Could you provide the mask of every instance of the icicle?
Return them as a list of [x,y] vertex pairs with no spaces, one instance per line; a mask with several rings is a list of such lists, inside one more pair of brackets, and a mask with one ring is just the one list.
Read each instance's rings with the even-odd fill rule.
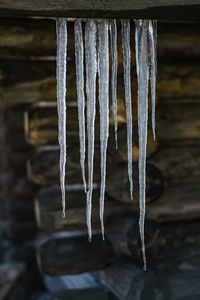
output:
[[155,140],[155,115],[156,89],[156,83],[157,63],[157,57],[156,51],[157,45],[157,21],[155,20],[151,21],[150,19],[148,22],[148,31],[149,41],[149,45],[150,73],[151,92],[152,104],[152,128],[154,140]]
[[98,27],[98,59],[99,81],[99,96],[100,118],[100,138],[101,160],[101,180],[100,203],[100,216],[102,232],[103,240],[104,238],[104,226],[103,222],[104,204],[105,185],[106,177],[106,161],[107,147],[109,132],[109,54],[108,31],[108,20],[103,20],[98,22],[97,29]]
[[85,28],[85,48],[86,70],[86,82],[87,104],[87,123],[88,145],[88,180],[87,203],[87,221],[89,241],[92,237],[91,226],[91,216],[92,202],[93,180],[93,170],[94,148],[94,128],[95,124],[96,104],[96,82],[97,66],[96,43],[96,31],[97,31],[95,22],[92,20],[87,20]]
[[131,93],[131,78],[130,69],[131,63],[130,42],[130,20],[123,20],[121,21],[122,27],[122,39],[123,57],[124,75],[125,97],[126,110],[127,130],[127,137],[128,159],[128,171],[130,186],[130,192],[131,200],[133,197],[133,193],[132,172],[132,114]]
[[58,18],[56,21],[57,39],[57,68],[56,72],[57,80],[57,99],[58,121],[58,130],[59,134],[58,138],[60,147],[60,183],[62,195],[63,216],[65,216],[65,175],[66,153],[66,81],[67,49],[67,25],[66,20],[62,18]]
[[85,192],[86,192],[85,168],[85,106],[84,85],[84,70],[83,59],[84,53],[83,44],[82,29],[82,25],[80,20],[76,20],[75,23],[74,27],[75,37],[75,45],[76,67],[76,73],[77,93],[78,111],[79,129],[80,151],[80,162],[82,171],[82,175]]
[[111,80],[112,94],[112,101],[113,113],[115,129],[115,135],[116,149],[118,148],[117,137],[117,72],[118,62],[117,43],[117,28],[116,21],[115,19],[110,21],[110,27],[109,25],[110,33],[111,52],[112,58],[112,76]]
[[149,73],[149,68],[148,45],[148,21],[142,20],[136,20],[135,23],[136,29],[135,33],[136,55],[136,63],[138,83],[138,122],[139,144],[139,186],[140,208],[140,218],[139,223],[141,240],[143,257],[144,263],[144,270],[146,270],[146,260],[145,251],[144,232],[145,210],[146,183],[146,157],[147,135],[148,113],[148,95]]

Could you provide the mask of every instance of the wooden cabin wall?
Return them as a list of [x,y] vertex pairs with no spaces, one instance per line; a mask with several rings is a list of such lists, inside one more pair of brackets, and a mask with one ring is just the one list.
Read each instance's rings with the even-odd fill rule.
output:
[[[113,272],[122,272],[126,266],[130,265],[130,273],[135,268],[127,258],[112,267],[112,263],[124,254],[141,262],[140,243],[138,233],[138,171],[137,98],[137,81],[135,67],[134,26],[131,27],[133,125],[134,201],[130,201],[127,168],[126,125],[124,102],[123,68],[120,27],[118,37],[119,65],[118,74],[118,95],[119,149],[115,150],[112,111],[110,106],[110,138],[108,148],[106,202],[105,206],[106,242],[102,246],[98,232],[100,225],[98,218],[99,184],[100,177],[99,170],[100,159],[99,148],[99,119],[97,114],[96,128],[94,176],[95,186],[93,200],[93,227],[96,231],[93,246],[88,249],[85,219],[85,195],[81,187],[82,182],[79,161],[79,147],[74,54],[73,23],[68,23],[67,88],[67,164],[66,171],[67,195],[67,218],[62,218],[59,182],[59,151],[57,138],[56,73],[56,45],[55,22],[49,19],[31,18],[0,18],[0,77],[1,157],[1,182],[0,215],[4,229],[11,221],[13,230],[21,232],[35,232],[35,226],[48,233],[49,240],[38,247],[38,262],[43,273],[50,275],[72,274],[111,267],[97,274],[111,289],[118,279],[113,277]],[[156,122],[156,139],[154,143],[151,131],[151,122],[149,126],[147,156],[147,221],[146,232],[149,260],[158,263],[159,249],[163,254],[163,246],[175,239],[183,240],[181,222],[198,220],[200,211],[200,147],[200,28],[200,22],[166,22],[158,21],[158,64]],[[158,229],[164,234],[164,238],[159,234],[155,244],[150,243]],[[179,233],[170,235],[174,222],[179,229]],[[120,289],[117,295],[124,299],[128,299],[126,294],[122,294]],[[96,251],[101,249],[102,257],[97,257]],[[72,249],[77,252],[71,257]],[[80,260],[75,259],[80,256]]]

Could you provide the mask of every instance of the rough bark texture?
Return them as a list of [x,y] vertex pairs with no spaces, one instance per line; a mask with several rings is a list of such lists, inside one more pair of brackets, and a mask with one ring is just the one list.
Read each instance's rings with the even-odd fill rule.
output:
[[138,18],[171,19],[188,20],[199,19],[199,15],[198,11],[200,4],[199,0],[195,0],[191,1],[187,0],[174,0],[173,3],[166,0],[152,0],[148,1],[144,0],[140,1],[127,0],[124,4],[119,0],[102,1],[84,0],[80,1],[58,0],[57,2],[44,0],[43,1],[39,0],[33,2],[29,0],[23,0],[19,2],[12,0],[8,1],[2,0],[0,2],[1,15],[15,15],[21,16],[25,15],[34,16],[53,16],[76,17],[80,17],[84,18],[91,17],[107,18],[116,17],[121,18],[125,17]]

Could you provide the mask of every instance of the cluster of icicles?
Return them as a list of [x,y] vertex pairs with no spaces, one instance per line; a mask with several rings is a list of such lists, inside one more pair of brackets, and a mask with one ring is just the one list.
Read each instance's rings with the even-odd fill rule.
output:
[[[117,41],[117,27],[116,20],[99,20],[93,19],[83,20],[77,19],[74,23],[75,45],[76,69],[77,96],[80,146],[80,160],[83,182],[87,200],[87,207],[86,211],[89,240],[92,238],[91,221],[93,182],[93,171],[95,128],[96,102],[96,80],[98,75],[98,94],[100,118],[100,141],[101,163],[100,211],[100,217],[103,239],[104,237],[104,226],[103,221],[106,174],[106,156],[109,133],[109,42],[111,49],[112,69],[111,82],[113,114],[115,125],[115,129],[116,149],[117,147],[117,72],[118,64]],[[144,269],[146,269],[146,263],[144,237],[145,204],[146,178],[146,157],[148,114],[148,91],[150,85],[152,104],[152,125],[153,135],[155,139],[155,101],[156,79],[156,51],[157,29],[156,21],[152,20],[135,20],[135,38],[136,66],[138,85],[138,122],[139,144],[139,182],[140,216],[139,224],[144,264]],[[60,152],[60,182],[62,194],[63,215],[65,216],[65,175],[66,153],[66,88],[67,54],[67,20],[63,18],[57,18],[57,93],[58,121]],[[125,99],[127,130],[128,166],[128,173],[130,184],[130,191],[131,199],[133,196],[132,169],[132,112],[131,89],[131,61],[130,38],[130,20],[121,20],[121,29],[123,56]],[[85,171],[86,131],[87,129],[88,151],[88,180],[86,184]],[[82,22],[85,22],[85,30],[83,39]],[[86,86],[86,98],[84,91],[85,84]],[[87,110],[85,120],[85,107]],[[86,79],[84,76],[84,71],[86,74]]]

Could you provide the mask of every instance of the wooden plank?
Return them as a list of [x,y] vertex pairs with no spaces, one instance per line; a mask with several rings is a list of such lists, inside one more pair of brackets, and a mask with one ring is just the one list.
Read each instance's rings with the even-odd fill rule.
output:
[[[28,104],[40,101],[55,101],[56,97],[56,65],[55,61],[25,61],[4,59],[0,59],[0,71],[2,75],[0,79],[1,84],[0,103],[0,107],[9,107],[16,106],[20,104]],[[199,102],[200,96],[199,69],[197,63],[188,61],[172,62],[162,60],[158,62],[157,98],[159,102],[166,102],[171,101],[180,103],[183,101],[191,103],[191,101]],[[74,60],[68,61],[67,82],[67,102],[71,102],[76,101],[76,80],[74,64]],[[122,63],[121,61],[119,71],[118,85],[119,123],[125,122],[124,95],[123,72]],[[133,68],[132,81],[132,87],[133,103],[136,104],[137,82],[135,68]],[[133,119],[137,121],[137,110],[133,109]]]
[[1,15],[16,15],[20,16],[27,15],[56,16],[75,17],[88,18],[86,17],[105,18],[110,18],[117,17],[121,18],[126,17],[136,18],[177,19],[199,19],[199,8],[200,4],[199,0],[195,0],[191,1],[187,0],[174,0],[172,3],[167,0],[151,0],[149,1],[145,0],[139,1],[128,0],[124,3],[119,0],[110,0],[109,2],[105,0],[100,0],[96,1],[90,0],[75,1],[71,2],[70,0],[58,0],[56,3],[51,1],[43,0],[44,1],[38,0],[33,2],[28,0],[23,0],[19,2],[12,0],[1,0],[0,3]]
[[199,118],[200,112],[200,105],[196,103],[179,104],[169,103],[165,104],[161,103],[157,109],[157,134],[161,143],[173,145],[183,144],[192,145],[196,144],[200,142],[200,122]]
[[[3,58],[27,60],[56,60],[56,38],[55,21],[51,19],[31,18],[13,18],[0,18],[0,57]],[[184,22],[158,21],[158,60],[175,60],[177,61],[194,58],[199,59],[200,51],[200,26],[199,22]],[[73,59],[74,57],[74,40],[73,29],[74,25],[73,22],[68,22],[68,60]],[[121,73],[122,66],[121,38],[119,33],[118,41],[119,63],[120,73]],[[121,29],[120,20],[118,23],[118,32],[120,33]],[[133,53],[134,49],[133,43],[131,43]],[[135,64],[134,60],[133,58],[131,63]],[[134,27],[133,22],[130,27]],[[131,54],[134,58],[134,53]]]
[[194,181],[199,179],[200,175],[200,149],[198,145],[190,146],[180,146],[176,145],[167,147],[166,145],[161,147],[159,151],[151,158],[148,161],[153,164],[159,168],[166,182],[170,183],[179,181],[183,180]]
[[[59,163],[58,165],[59,157],[59,146],[45,146],[43,147],[38,147],[33,153],[32,157],[28,160],[27,165],[27,174],[29,179],[36,183],[40,185],[44,185],[59,184]],[[66,184],[78,183],[82,183],[82,177],[80,164],[79,151],[79,143],[77,144],[69,145],[67,152],[68,161],[66,169]],[[95,148],[94,169],[95,169],[94,176],[94,182],[100,181],[100,172],[99,168],[100,164],[100,153],[99,144],[95,144]],[[117,169],[117,164],[114,165],[112,160],[109,154],[107,156],[107,174],[109,175],[111,169],[111,165],[113,165],[112,172],[116,167]]]
[[68,274],[74,274],[96,270],[104,268],[111,262],[116,259],[116,255],[110,246],[105,240],[103,243],[101,234],[94,234],[91,244],[88,240],[87,234],[80,234],[72,237],[57,238],[53,237],[48,240],[38,247],[37,256],[38,261],[41,272],[49,275],[54,276]]
[[148,299],[155,299],[156,291],[160,294],[159,286],[158,285],[159,279],[155,271],[149,268],[146,272],[144,272],[142,266],[136,263],[132,260],[128,258],[120,258],[114,262],[108,267],[100,272],[97,273],[97,276],[108,289],[115,294],[118,299],[128,300],[135,299],[139,299],[143,300]]
[[[86,225],[86,211],[85,204],[86,196],[83,190],[82,185],[67,185],[66,191],[67,203],[67,217],[65,218],[62,217],[61,206],[61,197],[60,188],[43,188],[39,194],[35,201],[35,213],[38,227],[48,232],[53,232],[61,230],[74,230],[81,229],[87,230]],[[112,200],[105,198],[105,212],[104,217],[106,226],[110,216],[117,213],[130,210],[137,210],[133,205],[127,206]],[[96,229],[100,229],[99,212],[99,187],[96,189],[94,184],[93,197],[92,222],[92,227]]]

